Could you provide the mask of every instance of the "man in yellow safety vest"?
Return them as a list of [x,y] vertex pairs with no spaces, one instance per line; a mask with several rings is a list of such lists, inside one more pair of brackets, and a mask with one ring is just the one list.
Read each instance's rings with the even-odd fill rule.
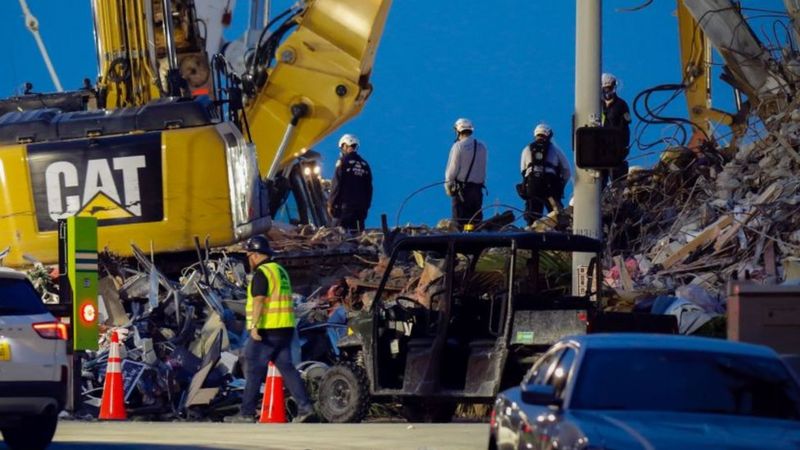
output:
[[304,422],[313,415],[313,407],[309,399],[303,382],[291,359],[291,343],[294,335],[295,319],[292,298],[292,289],[288,274],[284,268],[270,259],[274,254],[265,236],[254,236],[246,242],[245,249],[253,274],[252,279],[248,287],[246,309],[246,326],[250,336],[245,345],[246,373],[246,383],[239,415],[226,418],[226,422],[254,422],[259,390],[268,370],[268,363],[273,362],[281,374],[288,389],[298,406],[298,413],[293,422]]

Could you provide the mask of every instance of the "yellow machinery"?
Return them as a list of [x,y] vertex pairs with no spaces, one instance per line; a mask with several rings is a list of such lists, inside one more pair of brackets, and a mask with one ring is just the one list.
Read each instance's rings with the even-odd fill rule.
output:
[[310,147],[360,111],[373,88],[368,81],[391,0],[307,0],[281,16],[283,21],[264,31],[245,75],[229,74],[221,56],[209,62],[193,10],[193,2],[185,0],[93,0],[100,74],[97,90],[19,97],[0,100],[0,161],[0,249],[11,247],[4,264],[13,266],[25,264],[24,254],[48,264],[57,261],[58,220],[74,215],[99,218],[98,245],[121,255],[130,255],[132,242],[160,253],[193,250],[195,237],[208,238],[212,245],[226,245],[269,229],[272,215],[292,196],[301,221],[323,224],[329,219],[324,211],[324,197]]
[[[712,125],[716,123],[732,127],[734,140],[741,137],[746,130],[746,115],[751,111],[765,122],[772,115],[785,110],[793,97],[791,83],[795,81],[791,66],[782,67],[760,41],[742,14],[739,5],[731,0],[677,0],[677,6],[683,79],[690,117],[695,126],[703,130],[707,136],[711,136]],[[722,79],[736,89],[738,110],[733,114],[711,108],[711,47],[718,51],[725,68]],[[740,101],[740,92],[747,97],[746,103]],[[793,10],[789,1],[786,6]]]
[[728,126],[733,125],[733,116],[729,114],[711,107],[711,82],[712,50],[711,45],[702,29],[686,7],[684,0],[677,0],[677,12],[680,41],[680,50],[683,73],[683,84],[686,85],[685,93],[689,114],[689,120],[704,131],[706,136],[712,136],[714,124],[720,124]]

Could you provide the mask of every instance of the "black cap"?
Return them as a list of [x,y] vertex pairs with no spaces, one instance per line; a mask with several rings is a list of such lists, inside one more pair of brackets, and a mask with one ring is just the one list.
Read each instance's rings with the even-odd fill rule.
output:
[[269,256],[273,256],[275,252],[271,248],[267,239],[264,236],[258,235],[250,238],[244,245],[245,251],[250,252],[263,254]]

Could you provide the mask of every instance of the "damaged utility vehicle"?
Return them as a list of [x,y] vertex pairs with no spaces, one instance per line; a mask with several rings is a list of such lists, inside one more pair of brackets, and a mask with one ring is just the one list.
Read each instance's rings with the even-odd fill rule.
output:
[[[501,388],[519,382],[535,356],[565,335],[586,333],[588,315],[592,312],[594,287],[601,274],[599,264],[592,263],[581,282],[586,294],[580,297],[570,295],[572,252],[594,253],[596,262],[604,246],[600,241],[582,236],[558,233],[500,232],[494,233],[470,233],[406,237],[397,239],[373,302],[350,318],[348,324],[354,333],[339,340],[342,358],[325,373],[320,381],[318,407],[320,415],[329,422],[359,422],[365,417],[371,402],[400,401],[407,419],[414,421],[449,421],[458,403],[490,403]],[[403,288],[386,285],[393,268],[414,263],[422,268],[421,276]]]

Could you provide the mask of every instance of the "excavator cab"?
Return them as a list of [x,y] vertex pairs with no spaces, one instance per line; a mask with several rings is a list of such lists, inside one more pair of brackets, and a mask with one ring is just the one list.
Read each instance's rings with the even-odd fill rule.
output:
[[[516,233],[473,233],[406,237],[395,243],[389,263],[371,305],[351,319],[349,326],[356,334],[340,341],[340,349],[345,358],[326,373],[319,385],[319,411],[330,422],[360,421],[365,415],[364,403],[401,399],[404,415],[411,421],[449,421],[458,403],[489,403],[500,389],[520,380],[533,358],[563,336],[586,332],[587,318],[593,308],[593,290],[587,289],[582,296],[571,296],[571,253],[579,251],[598,255],[603,250],[600,241],[570,234],[520,232]],[[600,272],[597,263],[585,271],[585,287],[594,286]],[[395,280],[399,268],[411,275],[412,283]]]
[[295,225],[306,224],[312,224],[318,227],[328,225],[331,219],[326,209],[327,192],[326,183],[321,176],[321,155],[314,151],[309,151],[299,158],[285,170],[285,175],[281,175],[273,180],[268,180],[270,200],[270,213],[274,221]]

